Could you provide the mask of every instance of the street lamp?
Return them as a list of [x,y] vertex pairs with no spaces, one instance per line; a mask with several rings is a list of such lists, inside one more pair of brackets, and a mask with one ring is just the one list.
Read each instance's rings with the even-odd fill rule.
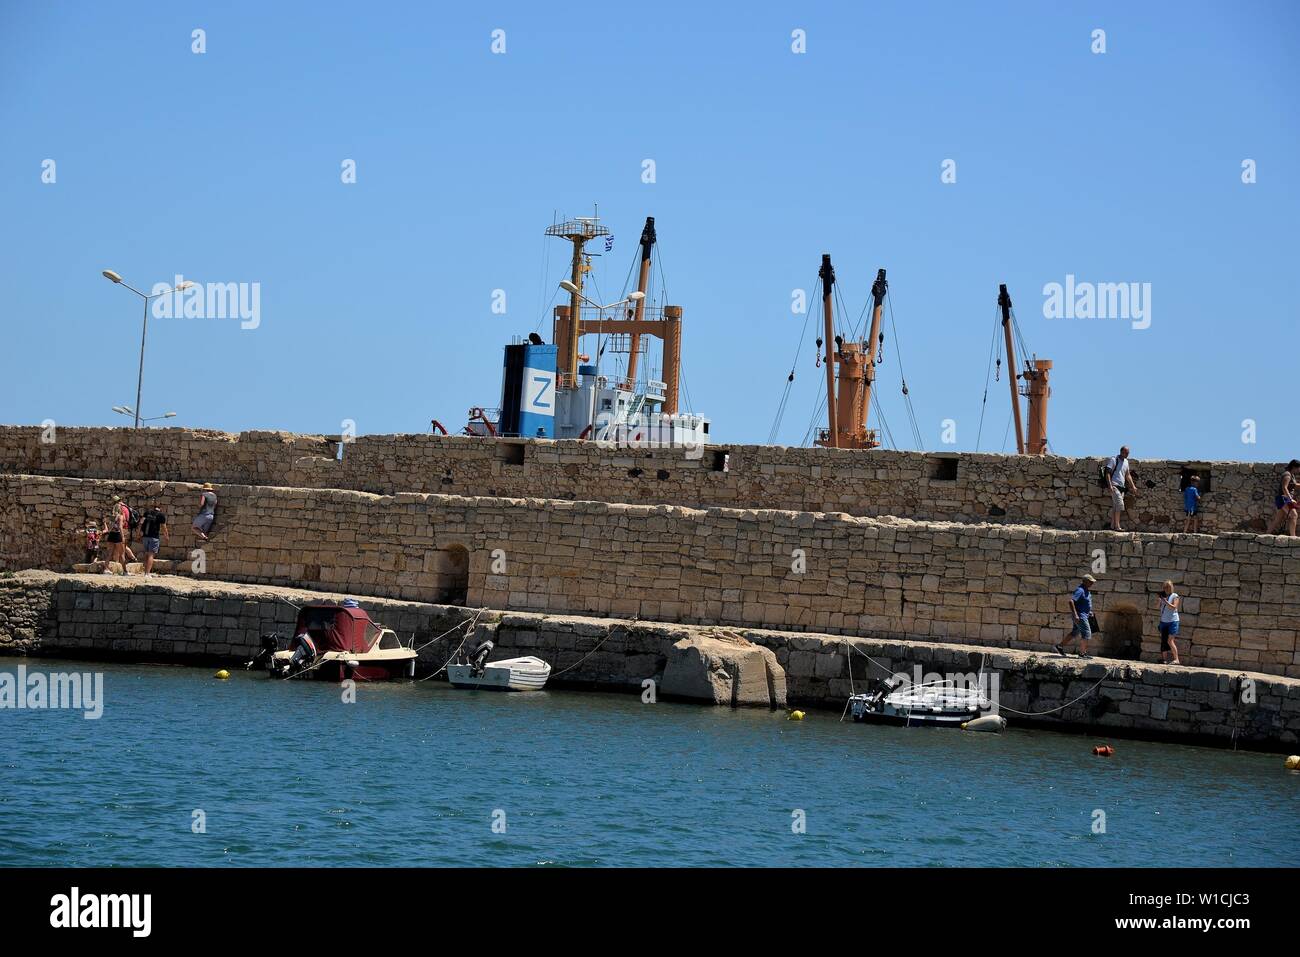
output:
[[[558,284],[561,289],[577,297],[598,310],[598,343],[596,361],[596,376],[599,381],[599,368],[603,350],[600,341],[603,335],[604,311],[630,302],[634,302],[645,298],[645,293],[638,290],[632,292],[626,297],[618,302],[602,305],[596,303],[583,295],[578,286],[570,280],[563,280]],[[590,411],[590,417],[594,424],[595,416],[595,388],[592,392],[592,407]]]
[[[120,275],[112,270],[104,269],[101,274],[113,283],[124,287],[142,298],[144,307],[143,312],[142,335],[137,390],[137,400],[132,414],[134,415],[134,428],[139,428],[141,420],[139,413],[141,401],[144,355],[149,302],[153,299],[189,288],[195,284],[190,281],[184,281],[172,288],[161,292],[148,295],[126,283]],[[170,417],[174,412],[166,416],[156,418]]]
[[[112,411],[121,414],[128,416],[136,416],[135,410],[128,406],[122,405],[112,407]],[[141,421],[145,422],[171,418],[176,416],[177,412],[168,412],[160,416],[137,418],[137,423]]]

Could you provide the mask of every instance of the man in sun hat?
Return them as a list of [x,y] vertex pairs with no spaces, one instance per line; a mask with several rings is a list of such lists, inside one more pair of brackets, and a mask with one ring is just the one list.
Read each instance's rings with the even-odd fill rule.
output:
[[198,537],[202,540],[207,540],[215,519],[215,510],[217,503],[217,498],[213,485],[209,483],[203,483],[200,504],[200,510],[193,520],[192,527]]
[[1079,658],[1089,659],[1093,657],[1087,653],[1087,644],[1092,635],[1090,620],[1092,609],[1091,590],[1098,580],[1090,574],[1084,574],[1080,584],[1073,592],[1069,600],[1069,604],[1072,620],[1072,629],[1068,637],[1062,642],[1053,646],[1057,654],[1066,655],[1064,647],[1077,637],[1079,641]]

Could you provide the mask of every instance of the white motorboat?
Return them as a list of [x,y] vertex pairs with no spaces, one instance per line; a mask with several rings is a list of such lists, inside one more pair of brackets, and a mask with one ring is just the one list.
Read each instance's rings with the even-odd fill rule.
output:
[[551,673],[551,666],[540,658],[525,656],[486,663],[480,666],[470,662],[452,664],[448,666],[448,680],[454,688],[508,691],[534,691],[543,689]]
[[849,700],[854,720],[910,726],[941,726],[960,727],[966,723],[996,712],[982,688],[945,680],[919,685],[908,684],[904,687],[886,680],[876,682],[864,693],[853,695]]

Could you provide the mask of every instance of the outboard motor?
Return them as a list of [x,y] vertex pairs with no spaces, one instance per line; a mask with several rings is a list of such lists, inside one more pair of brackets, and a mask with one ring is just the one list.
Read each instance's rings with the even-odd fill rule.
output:
[[481,677],[489,655],[494,647],[494,643],[491,639],[485,638],[476,645],[470,655],[469,664],[475,677]]
[[250,670],[255,667],[270,667],[273,656],[279,648],[280,636],[278,632],[262,635],[260,641],[261,647],[257,655],[244,664],[244,670]]

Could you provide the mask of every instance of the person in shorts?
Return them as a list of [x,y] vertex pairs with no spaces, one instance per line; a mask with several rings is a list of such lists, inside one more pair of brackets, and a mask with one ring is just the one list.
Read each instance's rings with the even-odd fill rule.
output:
[[169,540],[169,533],[165,514],[155,502],[145,513],[141,520],[139,527],[144,549],[144,573],[147,577],[152,574],[153,564],[163,542]]
[[1201,481],[1199,475],[1192,475],[1189,479],[1186,487],[1183,492],[1185,509],[1185,523],[1184,532],[1189,533],[1195,533],[1200,531],[1200,522],[1199,505],[1201,497],[1200,486]]
[[106,522],[106,533],[103,540],[109,545],[108,561],[120,563],[122,574],[126,575],[126,539],[129,534],[129,509],[119,496],[114,496],[110,512]]
[[1111,494],[1111,530],[1122,532],[1121,517],[1126,508],[1125,495],[1128,491],[1136,492],[1136,486],[1130,472],[1130,449],[1123,445],[1117,455],[1107,460],[1104,467]]
[[1087,645],[1092,635],[1090,620],[1092,609],[1092,601],[1091,590],[1097,580],[1089,573],[1082,577],[1080,585],[1073,592],[1069,600],[1069,606],[1072,619],[1072,629],[1068,637],[1052,647],[1058,654],[1067,655],[1064,647],[1077,637],[1079,641],[1079,658],[1089,659],[1093,657],[1087,653]]
[[209,483],[205,483],[202,488],[200,503],[200,510],[193,520],[192,527],[198,537],[202,540],[207,540],[215,519],[215,510],[217,503],[217,498],[213,485]]
[[1275,534],[1280,531],[1282,524],[1286,522],[1288,529],[1287,535],[1295,536],[1297,532],[1297,519],[1300,514],[1300,504],[1297,500],[1297,496],[1300,492],[1300,461],[1293,459],[1288,464],[1282,475],[1278,493],[1275,498],[1275,506],[1277,510],[1267,529],[1266,534]]
[[1181,664],[1175,639],[1179,633],[1181,597],[1175,592],[1173,582],[1168,580],[1163,583],[1161,592],[1157,593],[1160,611],[1159,632],[1161,639],[1161,663]]

